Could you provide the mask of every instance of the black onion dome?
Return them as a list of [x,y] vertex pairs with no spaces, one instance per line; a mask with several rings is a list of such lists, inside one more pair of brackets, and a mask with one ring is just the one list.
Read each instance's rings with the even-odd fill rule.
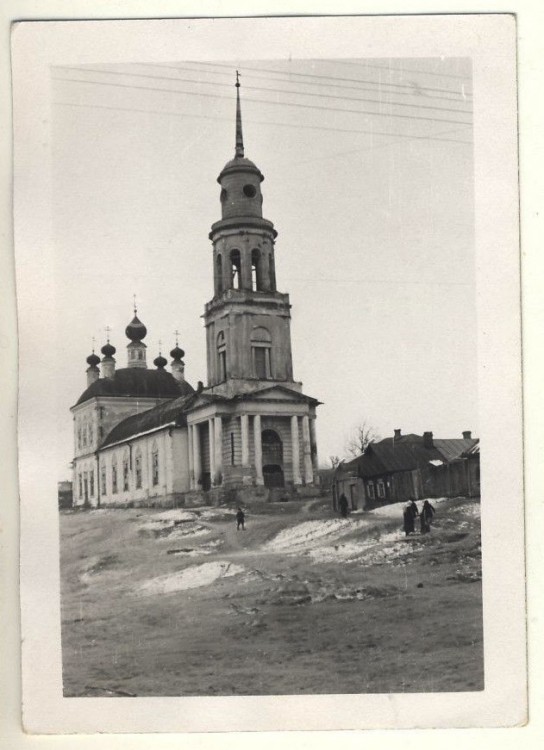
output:
[[185,353],[177,344],[176,346],[172,351],[171,349],[170,356],[175,360],[180,360],[184,357]]
[[147,335],[147,330],[144,324],[140,321],[136,314],[130,324],[126,327],[125,332],[126,336],[133,342],[139,342]]
[[167,364],[167,360],[161,355],[159,355],[153,362],[156,367],[160,369],[163,369]]
[[87,357],[86,362],[92,367],[96,367],[100,362],[100,358],[93,352],[93,353]]
[[117,369],[112,378],[100,378],[90,385],[78,399],[77,404],[82,403],[94,397],[104,396],[109,397],[161,398],[175,398],[193,393],[195,389],[186,381],[177,381],[172,374],[162,369],[132,368]]
[[101,350],[102,354],[106,357],[112,357],[115,353],[116,352],[116,348],[108,342],[101,348]]

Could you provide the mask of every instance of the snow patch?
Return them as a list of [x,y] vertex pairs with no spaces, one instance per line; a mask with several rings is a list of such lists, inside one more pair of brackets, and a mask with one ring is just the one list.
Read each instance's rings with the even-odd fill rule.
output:
[[353,522],[348,519],[332,519],[323,521],[316,520],[304,522],[283,530],[273,539],[266,544],[266,549],[274,551],[295,551],[299,548],[309,545],[322,539],[325,537],[336,536],[351,532],[367,524],[367,522],[362,520]]
[[244,572],[244,567],[225,561],[217,561],[189,567],[183,570],[158,577],[147,581],[138,588],[143,595],[166,594],[178,591],[196,588],[211,585],[216,579],[234,576]]

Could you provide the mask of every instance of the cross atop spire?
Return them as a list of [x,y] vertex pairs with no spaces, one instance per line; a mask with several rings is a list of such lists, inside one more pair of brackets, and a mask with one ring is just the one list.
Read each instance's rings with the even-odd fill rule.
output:
[[107,338],[107,343],[111,342],[110,341],[110,333],[112,329],[111,330],[110,326],[106,326],[105,329],[106,334]]
[[159,355],[161,355],[162,340],[159,339],[158,342],[159,351]]
[[176,329],[174,332],[175,338],[175,343],[177,347],[178,345],[178,339],[179,335],[180,335],[178,330]]
[[133,304],[134,314],[136,317],[137,313],[136,298],[136,294],[133,294]]
[[235,149],[235,158],[244,157],[244,150],[242,128],[241,108],[240,101],[240,90],[239,71],[236,71],[236,81],[235,85],[237,90],[236,93],[236,126]]
[[96,340],[94,336],[92,338],[92,350],[93,354],[95,352]]

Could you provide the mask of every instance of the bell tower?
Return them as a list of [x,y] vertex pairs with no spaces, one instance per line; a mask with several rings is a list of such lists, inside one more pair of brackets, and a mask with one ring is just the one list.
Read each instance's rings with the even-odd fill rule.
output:
[[220,186],[221,219],[213,224],[209,236],[213,246],[214,296],[206,305],[204,317],[207,339],[208,388],[215,392],[229,397],[267,384],[280,383],[294,390],[301,391],[301,384],[293,380],[290,328],[290,295],[278,292],[276,285],[275,258],[275,241],[277,233],[272,222],[262,217],[263,198],[261,188],[264,177],[256,165],[244,156],[239,78],[237,72],[236,99],[235,156],[223,168],[217,180]]

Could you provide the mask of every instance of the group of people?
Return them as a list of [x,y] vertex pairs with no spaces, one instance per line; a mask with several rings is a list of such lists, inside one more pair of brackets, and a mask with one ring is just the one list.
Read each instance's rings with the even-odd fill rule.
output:
[[435,509],[428,500],[424,501],[423,506],[420,512],[414,499],[412,497],[403,509],[403,526],[406,536],[415,532],[416,517],[420,518],[420,530],[422,534],[430,532],[431,528],[431,524],[435,513]]

